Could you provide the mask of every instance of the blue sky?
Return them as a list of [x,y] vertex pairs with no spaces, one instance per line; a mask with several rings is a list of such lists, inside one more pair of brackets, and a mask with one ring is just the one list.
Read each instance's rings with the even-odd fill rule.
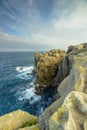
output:
[[66,49],[69,45],[73,45],[84,42],[87,42],[87,1],[85,0],[0,0],[0,51],[34,51],[49,50],[55,48]]

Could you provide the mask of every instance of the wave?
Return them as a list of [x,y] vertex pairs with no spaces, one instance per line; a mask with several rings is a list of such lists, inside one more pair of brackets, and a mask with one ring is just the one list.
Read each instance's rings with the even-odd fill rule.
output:
[[15,77],[22,79],[32,79],[32,75],[27,75],[27,73],[23,73],[19,74]]
[[35,87],[32,81],[27,87],[25,91],[23,92],[19,98],[19,102],[20,101],[26,100],[29,101],[30,104],[32,104],[40,100],[41,98],[41,96],[35,94]]
[[34,70],[34,66],[23,66],[25,67],[21,66],[23,67],[17,67],[16,70],[17,71],[20,73],[16,75],[17,78],[24,79],[32,79],[32,74]]
[[27,72],[32,73],[33,69],[34,71],[34,66],[26,66],[24,67],[18,67],[15,69],[19,72]]
[[17,78],[26,79],[30,80],[30,82],[25,89],[21,94],[20,96],[19,94],[19,99],[18,97],[19,101],[28,100],[30,104],[32,104],[40,100],[41,96],[36,95],[35,92],[35,87],[33,83],[35,79],[34,78],[36,77],[33,76],[34,66],[26,66],[22,67],[18,67],[15,69],[19,72],[18,73],[16,76]]
[[16,70],[18,73],[16,76],[16,78],[25,79],[25,80],[28,79],[29,83],[25,88],[25,90],[24,90],[20,93],[17,92],[17,96],[19,101],[21,102],[26,101],[30,103],[28,104],[33,104],[39,101],[40,101],[41,97],[40,95],[36,95],[35,92],[35,87],[34,82],[35,78],[33,74],[34,68],[34,66],[26,66],[22,67],[24,66],[20,67],[22,66],[18,67],[17,66]]

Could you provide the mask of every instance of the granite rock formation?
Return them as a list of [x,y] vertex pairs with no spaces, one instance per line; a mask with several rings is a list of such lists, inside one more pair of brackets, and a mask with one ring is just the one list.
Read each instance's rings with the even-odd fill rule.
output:
[[36,91],[37,93],[41,92],[41,89],[48,88],[46,87],[52,86],[53,79],[56,75],[58,68],[58,66],[61,61],[64,57],[65,55],[65,51],[59,50],[55,50],[56,49],[52,50],[48,51],[50,52],[46,52],[42,54],[37,52],[35,54],[35,69],[37,74],[35,83],[36,85]]

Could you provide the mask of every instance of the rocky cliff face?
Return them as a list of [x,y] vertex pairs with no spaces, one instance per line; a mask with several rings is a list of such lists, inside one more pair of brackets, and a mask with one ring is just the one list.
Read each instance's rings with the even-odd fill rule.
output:
[[61,83],[59,87],[58,86],[58,91],[61,97],[64,97],[65,99],[61,107],[59,107],[55,113],[50,117],[49,122],[49,130],[83,130],[87,130],[87,44],[81,44],[81,45],[69,48],[69,49],[66,56],[68,59],[68,67],[70,67],[69,74]]
[[[85,43],[83,44],[82,44],[75,46],[71,46],[69,47],[67,52],[64,58],[59,65],[58,70],[56,77],[54,81],[55,85],[59,85],[64,78],[69,75],[71,69],[75,63],[77,63],[78,58],[80,58],[80,60],[84,59],[84,58],[86,55],[85,51],[86,53],[87,51],[87,44]],[[79,64],[78,65],[79,67]]]
[[86,44],[81,44],[77,46],[70,46],[65,57],[64,58],[61,62],[58,69],[57,75],[54,81],[55,85],[58,85],[58,93],[60,96],[60,98],[55,101],[51,106],[47,108],[43,114],[41,115],[39,119],[40,125],[42,125],[42,121],[44,122],[44,126],[40,128],[42,129],[40,130],[87,130],[87,91],[87,44],[85,43]]
[[52,86],[53,80],[53,79],[56,75],[58,68],[58,66],[61,61],[64,57],[65,55],[65,51],[57,50],[53,49],[55,50],[52,50],[48,52],[43,53],[43,54],[36,52],[35,55],[35,69],[37,74],[35,83],[36,85],[36,91],[39,92],[41,91],[41,89],[51,86]]
[[85,93],[73,91],[69,93],[66,97],[62,106],[53,114],[49,120],[49,130],[87,130],[87,95]]
[[[63,58],[59,59],[61,60],[53,58],[56,56],[52,56],[56,53],[52,52],[52,50],[50,56],[48,56],[48,53],[42,54],[36,53],[35,60],[36,60],[35,65],[35,66],[37,73],[37,77],[36,82],[44,87],[47,87],[51,81],[52,79],[52,85],[57,86],[58,95],[60,95],[60,97],[42,113],[39,117],[39,121],[38,123],[38,118],[20,110],[0,117],[0,130],[48,130],[87,130],[87,45],[86,43],[75,46],[70,46],[65,56],[65,52],[61,52],[61,57]],[[50,69],[54,69],[50,72],[53,72],[53,81],[52,78],[52,74],[50,77],[48,69],[50,64],[53,67]],[[44,75],[47,76],[48,80],[44,79]],[[58,67],[54,67],[54,66],[56,66]],[[41,70],[46,70],[44,71]]]

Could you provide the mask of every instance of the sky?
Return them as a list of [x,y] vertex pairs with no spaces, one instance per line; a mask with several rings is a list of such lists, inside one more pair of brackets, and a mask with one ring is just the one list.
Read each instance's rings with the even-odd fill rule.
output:
[[81,43],[87,42],[87,0],[0,0],[0,51],[46,51],[52,49],[62,49],[66,50],[67,49],[69,45],[75,45]]

